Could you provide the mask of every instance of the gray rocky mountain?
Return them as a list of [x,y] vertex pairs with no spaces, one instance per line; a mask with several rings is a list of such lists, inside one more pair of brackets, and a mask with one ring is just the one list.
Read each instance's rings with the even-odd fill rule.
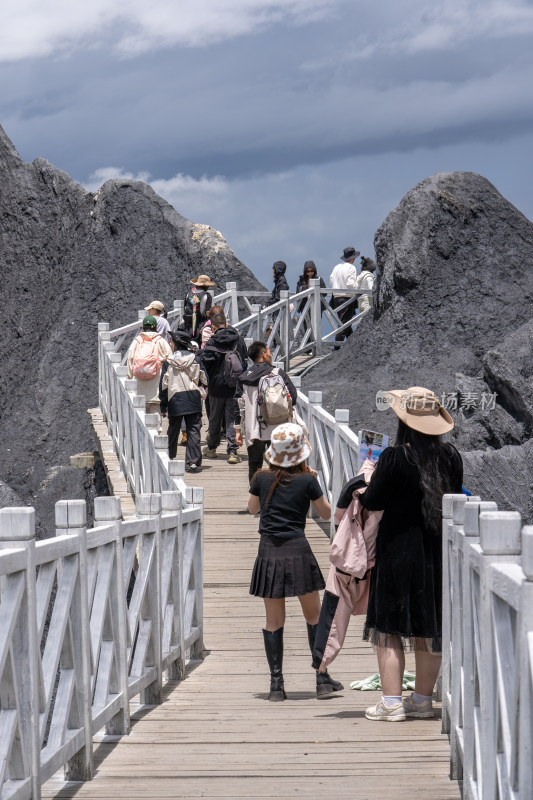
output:
[[222,289],[227,281],[237,280],[240,288],[263,288],[229,248],[221,235],[208,226],[190,223],[142,181],[110,180],[94,195],[42,158],[26,164],[0,127],[0,301],[3,311],[3,332],[0,342],[0,476],[3,498],[11,491],[24,503],[35,505],[39,522],[50,532],[53,528],[53,503],[59,499],[91,496],[92,476],[87,470],[70,467],[69,455],[96,449],[86,409],[97,404],[97,322],[108,321],[114,328],[137,319],[137,311],[156,297],[172,308],[174,300],[183,297],[191,278],[203,272],[211,275]]
[[452,438],[465,459],[465,483],[472,492],[499,500],[501,507],[520,509],[527,520],[533,517],[533,286],[533,225],[484,178],[472,173],[453,173],[430,176],[409,192],[376,232],[377,294],[372,317],[364,320],[347,345],[309,373],[304,383],[306,388],[325,387],[324,400],[330,408],[350,408],[352,425],[394,434],[396,424],[393,412],[382,413],[376,410],[375,397],[377,389],[404,388],[415,385],[431,388],[450,402],[457,397],[457,409],[449,408],[457,423]]

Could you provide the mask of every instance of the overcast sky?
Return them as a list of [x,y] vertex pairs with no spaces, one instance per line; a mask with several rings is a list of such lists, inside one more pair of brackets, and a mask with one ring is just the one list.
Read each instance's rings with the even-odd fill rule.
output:
[[270,283],[272,261],[287,260],[292,286],[306,259],[313,259],[326,279],[345,246],[351,245],[373,257],[373,233],[406,192],[427,175],[443,171],[466,170],[482,173],[531,220],[533,216],[533,4],[532,0],[202,0],[11,0],[3,6],[0,33],[0,122],[24,159],[46,158],[91,190],[110,177],[129,176],[147,181],[185,217],[218,228],[239,257],[264,281]]

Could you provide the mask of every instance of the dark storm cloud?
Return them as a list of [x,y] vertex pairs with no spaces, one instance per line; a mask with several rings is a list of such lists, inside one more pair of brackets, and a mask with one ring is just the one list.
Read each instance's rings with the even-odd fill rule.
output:
[[[398,5],[389,4],[391,18],[388,25],[379,25],[380,17],[360,3],[334,5],[337,16],[301,27],[282,23],[204,47],[156,47],[132,59],[117,58],[116,41],[124,43],[116,23],[93,49],[80,48],[58,59],[43,59],[0,68],[0,78],[8,88],[3,100],[2,122],[25,158],[43,155],[69,172],[84,177],[105,165],[148,171],[157,178],[182,172],[198,177],[203,174],[223,174],[229,177],[289,169],[299,164],[320,164],[352,156],[408,151],[421,146],[437,146],[474,140],[489,141],[524,131],[532,122],[532,106],[525,101],[533,75],[529,40],[513,26],[481,36],[467,28],[471,17],[429,13],[425,20],[416,3],[399,3],[414,15],[412,27],[402,25]],[[467,30],[453,37],[449,29],[454,21]],[[492,2],[492,18],[501,23],[502,10]]]

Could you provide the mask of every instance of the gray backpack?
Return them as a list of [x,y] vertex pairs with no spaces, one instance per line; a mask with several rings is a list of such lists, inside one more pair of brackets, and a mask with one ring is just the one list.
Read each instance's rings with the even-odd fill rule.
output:
[[257,405],[257,415],[260,429],[272,425],[278,425],[289,421],[292,414],[292,402],[289,391],[284,381],[277,368],[262,377],[259,382],[258,386]]

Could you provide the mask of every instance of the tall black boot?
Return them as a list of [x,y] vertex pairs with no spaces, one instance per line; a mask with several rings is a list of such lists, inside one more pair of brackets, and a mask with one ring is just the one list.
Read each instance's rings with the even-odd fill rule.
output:
[[[317,669],[316,674],[316,691],[317,699],[323,699],[334,692],[343,690],[344,686],[339,681],[335,681],[328,673],[327,670],[323,673],[319,673]],[[311,654],[313,654],[316,633],[318,625],[311,625],[307,623],[307,628],[308,638]]]
[[282,701],[286,699],[286,694],[284,690],[284,686],[282,670],[283,656],[283,627],[282,627],[273,632],[268,631],[263,629],[264,643],[267,660],[269,665],[271,678],[270,687],[270,691],[268,697],[268,701]]

